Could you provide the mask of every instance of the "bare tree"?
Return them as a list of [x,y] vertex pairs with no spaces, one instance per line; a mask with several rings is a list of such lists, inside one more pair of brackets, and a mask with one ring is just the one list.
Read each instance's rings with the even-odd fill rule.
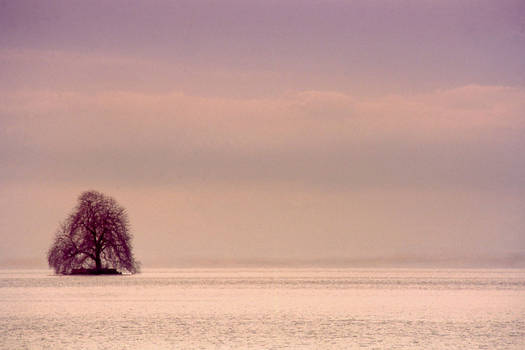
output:
[[48,260],[49,266],[54,268],[56,273],[69,274],[81,271],[99,274],[112,270],[125,271],[135,274],[138,270],[138,264],[135,260],[132,253],[131,238],[129,231],[129,221],[125,210],[112,198],[96,191],[88,191],[81,194],[78,199],[78,204],[72,213],[59,227],[53,244],[48,252]]

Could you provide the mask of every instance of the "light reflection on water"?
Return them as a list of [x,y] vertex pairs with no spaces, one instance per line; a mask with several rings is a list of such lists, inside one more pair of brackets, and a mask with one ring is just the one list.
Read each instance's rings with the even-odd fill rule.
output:
[[0,348],[93,348],[111,349],[134,348],[239,348],[246,349],[311,348],[334,349],[365,348],[452,348],[525,349],[525,270],[381,269],[158,269],[131,276],[54,276],[48,271],[34,271],[0,270]]

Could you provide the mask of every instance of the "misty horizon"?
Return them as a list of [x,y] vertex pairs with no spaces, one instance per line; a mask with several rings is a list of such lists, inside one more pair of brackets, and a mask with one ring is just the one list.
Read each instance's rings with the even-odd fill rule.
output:
[[[258,258],[254,257],[248,258],[208,257],[178,257],[174,259],[141,261],[147,269],[170,268],[219,268],[236,267],[285,268],[289,267],[294,268],[354,268],[358,267],[367,268],[375,268],[379,267],[390,268],[405,267],[428,268],[525,268],[525,253],[516,252],[506,254],[496,255],[469,256],[447,255],[434,256],[422,255],[385,256],[365,257],[296,258],[296,259],[282,257],[267,258],[269,257]],[[0,269],[14,268],[29,269],[27,268],[49,269],[45,260],[33,258],[6,259],[0,260]]]

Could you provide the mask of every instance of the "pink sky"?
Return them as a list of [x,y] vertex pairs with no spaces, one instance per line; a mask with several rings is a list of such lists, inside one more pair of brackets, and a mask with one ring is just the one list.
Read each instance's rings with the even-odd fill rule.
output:
[[161,1],[157,2],[3,1],[0,8],[0,265],[29,263],[45,265],[45,255],[58,224],[75,205],[76,197],[84,190],[97,189],[114,197],[129,210],[137,256],[145,266],[176,264],[185,259],[269,260],[324,259],[483,257],[506,258],[525,254],[525,163],[520,155],[525,147],[525,11],[521,1],[326,1]]

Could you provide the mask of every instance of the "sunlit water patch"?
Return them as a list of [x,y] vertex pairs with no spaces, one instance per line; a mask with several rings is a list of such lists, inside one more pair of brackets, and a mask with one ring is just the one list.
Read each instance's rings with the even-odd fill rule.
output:
[[264,349],[349,349],[353,348],[426,349],[525,349],[525,270],[383,269],[169,269],[165,270],[147,270],[141,274],[130,276],[55,276],[48,271],[0,270],[0,349],[53,348],[116,349],[130,348],[151,349],[219,348]]

